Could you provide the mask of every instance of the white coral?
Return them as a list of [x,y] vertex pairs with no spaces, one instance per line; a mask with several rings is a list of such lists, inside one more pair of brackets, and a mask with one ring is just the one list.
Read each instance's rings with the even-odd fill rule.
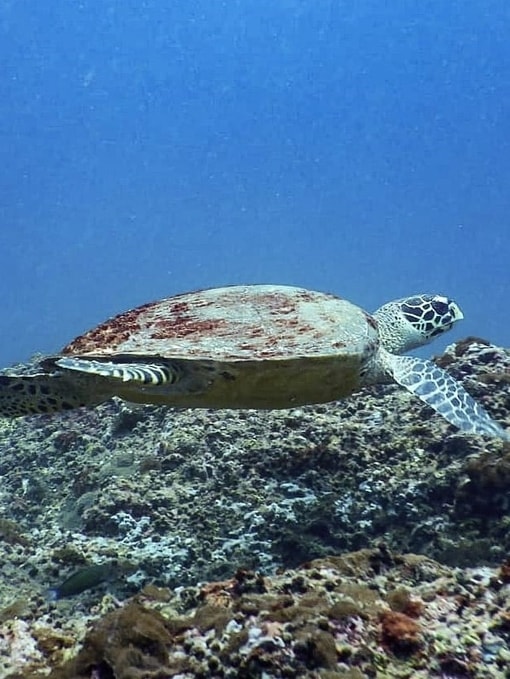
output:
[[4,676],[12,672],[18,672],[29,664],[43,661],[44,659],[42,654],[37,647],[35,639],[31,636],[29,624],[25,620],[13,619],[0,626],[0,656],[1,660],[0,669],[0,676]]

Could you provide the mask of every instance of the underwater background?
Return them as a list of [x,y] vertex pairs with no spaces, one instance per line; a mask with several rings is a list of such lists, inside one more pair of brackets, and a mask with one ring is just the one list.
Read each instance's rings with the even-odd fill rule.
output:
[[442,345],[471,333],[509,346],[508,306],[509,214],[510,5],[505,0],[431,1],[427,3],[323,0],[158,0],[0,1],[0,247],[2,252],[0,350],[2,365],[61,348],[72,337],[113,314],[143,302],[190,289],[242,282],[290,283],[335,292],[373,310],[388,299],[424,291],[445,292],[458,300],[467,318]]
[[[0,679],[125,679],[159,677],[182,679],[510,679],[510,329],[508,324],[510,63],[510,5],[507,0],[391,0],[0,0],[0,295],[0,557]],[[436,353],[435,366],[445,369],[503,429],[484,429],[488,437],[459,431],[409,391],[394,384],[370,386],[341,401],[281,410],[214,410],[130,404],[115,397],[95,407],[18,418],[14,404],[63,403],[66,389],[39,376],[19,392],[34,363],[7,367],[38,352],[50,353],[107,317],[147,301],[193,289],[245,282],[286,283],[334,292],[372,310],[391,299],[421,292],[447,293],[458,301],[467,319],[421,354]],[[484,416],[470,403],[463,411],[472,426]],[[430,396],[431,380],[419,387]]]

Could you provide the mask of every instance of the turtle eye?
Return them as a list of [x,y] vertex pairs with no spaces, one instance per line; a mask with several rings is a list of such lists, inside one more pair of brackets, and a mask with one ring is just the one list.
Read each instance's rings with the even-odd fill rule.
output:
[[[450,306],[448,303],[438,300],[432,300],[431,305],[434,310],[438,315],[443,316],[450,315]],[[451,320],[451,315],[450,318]]]

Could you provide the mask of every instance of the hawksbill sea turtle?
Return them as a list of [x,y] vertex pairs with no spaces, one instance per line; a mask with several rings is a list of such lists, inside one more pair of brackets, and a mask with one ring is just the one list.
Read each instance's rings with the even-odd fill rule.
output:
[[372,315],[348,301],[333,295],[290,286],[270,285],[242,285],[201,290],[174,296],[119,314],[71,341],[60,354],[41,360],[33,373],[0,375],[0,416],[11,417],[59,411],[84,406],[95,406],[115,396],[133,402],[181,407],[275,409],[328,402],[349,396],[364,386],[394,381],[410,390],[461,431],[510,439],[510,435],[448,373],[429,360],[400,354],[425,344],[452,327],[463,315],[456,302],[442,295],[421,294],[386,303]]

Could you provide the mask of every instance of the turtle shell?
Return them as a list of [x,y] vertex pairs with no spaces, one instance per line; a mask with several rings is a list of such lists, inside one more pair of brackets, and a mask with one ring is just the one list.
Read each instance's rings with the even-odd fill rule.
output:
[[347,301],[332,295],[289,286],[263,285],[248,285],[209,289],[179,295],[144,305],[116,316],[78,337],[63,349],[62,354],[111,361],[153,362],[162,359],[184,366],[187,374],[199,373],[199,367],[208,366],[218,375],[188,389],[185,383],[163,393],[139,388],[139,398],[134,394],[117,394],[132,400],[188,406],[227,407],[286,407],[299,404],[330,401],[350,394],[359,387],[361,368],[378,348],[377,323],[369,314]]

